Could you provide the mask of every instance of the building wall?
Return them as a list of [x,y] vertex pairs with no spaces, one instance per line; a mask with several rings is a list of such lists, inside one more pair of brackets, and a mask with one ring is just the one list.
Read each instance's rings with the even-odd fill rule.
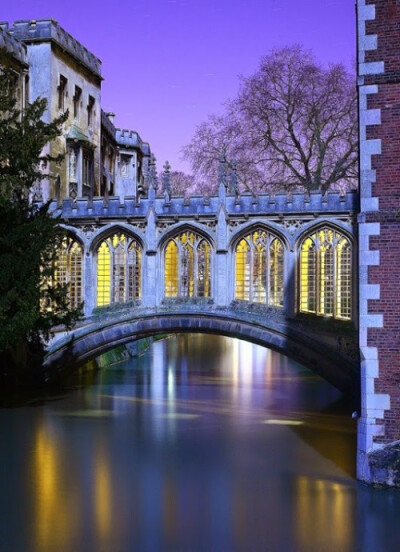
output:
[[358,475],[363,479],[369,480],[368,453],[400,438],[400,332],[399,328],[400,310],[400,297],[398,291],[400,279],[400,39],[400,3],[395,0],[358,0],[359,93],[360,101],[360,185],[361,207],[359,231],[360,265],[360,345],[362,357],[362,387],[363,395],[362,414],[359,424],[359,444]]
[[[43,155],[49,154],[53,157],[64,156],[61,160],[42,164],[43,179],[40,188],[36,186],[34,198],[46,200],[53,198],[60,202],[65,198],[93,197],[112,194],[119,195],[122,202],[126,196],[136,196],[138,189],[144,188],[147,163],[151,153],[149,145],[141,140],[138,132],[125,130],[117,131],[101,109],[101,61],[61,27],[54,19],[17,21],[12,25],[0,24],[0,64],[15,67],[22,73],[29,72],[29,99],[45,98],[48,106],[43,118],[47,123],[69,110],[69,116],[63,126],[62,134],[44,148]],[[24,86],[26,81],[21,76],[21,107],[25,99]],[[61,86],[63,91],[60,106],[60,94]],[[80,91],[79,102],[76,92]]]
[[16,80],[16,96],[17,102],[16,107],[22,111],[29,96],[26,89],[27,83],[28,67],[27,54],[26,49],[23,44],[13,38],[8,32],[8,24],[0,24],[0,69],[5,68],[9,69],[15,74]]

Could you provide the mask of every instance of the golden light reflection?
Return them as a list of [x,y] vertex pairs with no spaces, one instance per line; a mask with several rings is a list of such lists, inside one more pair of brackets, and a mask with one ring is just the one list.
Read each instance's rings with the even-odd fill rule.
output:
[[96,522],[99,538],[101,542],[110,537],[112,532],[112,492],[111,477],[109,459],[103,446],[97,448],[95,458],[95,469],[94,480],[95,484],[94,493],[94,510],[96,514]]
[[71,508],[70,496],[66,496],[63,479],[65,475],[63,471],[63,465],[58,444],[46,425],[42,422],[37,428],[35,435],[32,461],[35,486],[35,526],[37,550],[43,552],[61,547],[69,547],[70,539],[76,528],[78,508]]
[[353,544],[350,529],[355,521],[349,518],[349,512],[354,511],[352,503],[355,499],[350,488],[342,484],[323,479],[314,479],[304,476],[299,476],[296,481],[296,524],[297,540],[299,547],[306,550],[312,533],[315,549],[322,550],[326,549],[326,539],[329,534],[335,534],[335,549],[340,550],[353,550]]
[[304,424],[304,422],[303,421],[295,420],[275,419],[267,419],[262,421],[263,424],[272,425],[296,426],[299,426]]

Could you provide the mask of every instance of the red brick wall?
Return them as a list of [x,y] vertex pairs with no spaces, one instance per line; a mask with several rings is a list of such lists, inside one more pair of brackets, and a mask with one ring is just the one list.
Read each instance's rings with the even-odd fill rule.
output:
[[367,139],[381,139],[382,153],[372,157],[372,169],[376,170],[376,181],[372,186],[372,197],[379,197],[379,212],[367,214],[367,222],[380,222],[380,235],[370,237],[370,249],[380,251],[380,265],[369,267],[369,284],[380,284],[380,300],[369,300],[369,313],[383,314],[383,328],[368,328],[368,346],[378,348],[379,378],[375,380],[375,392],[390,394],[390,410],[385,412],[385,437],[375,438],[375,442],[389,442],[400,439],[400,0],[366,0],[366,4],[375,4],[375,20],[366,22],[366,33],[378,35],[378,49],[365,52],[365,62],[385,62],[385,73],[365,76],[365,84],[378,84],[378,93],[368,95],[368,109],[381,109],[381,125],[367,126]]

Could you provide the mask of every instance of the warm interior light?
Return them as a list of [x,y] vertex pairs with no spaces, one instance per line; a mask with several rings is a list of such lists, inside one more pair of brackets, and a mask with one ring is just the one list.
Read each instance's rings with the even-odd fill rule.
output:
[[235,250],[235,298],[258,303],[266,303],[273,306],[283,306],[283,244],[279,239],[261,229],[258,229],[241,239],[238,243]]
[[339,233],[328,228],[323,228],[305,239],[301,245],[300,254],[300,310],[326,316],[332,316],[343,319],[351,319],[351,245],[347,238]]
[[119,233],[117,233],[102,241],[97,251],[97,305],[102,306],[114,303],[129,301],[141,297],[141,248],[138,242],[134,239]]
[[199,235],[193,232],[186,231],[169,240],[165,249],[164,282],[165,297],[210,297],[211,293],[211,248],[208,242]]

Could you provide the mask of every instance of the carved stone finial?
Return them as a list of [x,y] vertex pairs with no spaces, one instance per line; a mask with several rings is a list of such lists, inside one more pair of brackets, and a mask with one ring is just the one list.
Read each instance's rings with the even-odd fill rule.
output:
[[149,184],[148,188],[153,190],[156,191],[158,187],[158,181],[156,165],[156,158],[154,154],[151,154],[151,156],[149,162],[148,176]]
[[237,197],[239,196],[239,191],[237,173],[237,164],[235,160],[234,159],[231,163],[230,179],[229,184],[229,192],[233,194]]
[[168,194],[168,196],[171,196],[171,176],[170,171],[171,167],[168,161],[166,161],[163,167],[164,171],[162,176],[163,188],[164,194]]
[[227,169],[226,164],[227,166],[226,157],[226,149],[224,146],[221,151],[219,166],[219,177],[218,182],[220,186],[222,185],[227,186]]

